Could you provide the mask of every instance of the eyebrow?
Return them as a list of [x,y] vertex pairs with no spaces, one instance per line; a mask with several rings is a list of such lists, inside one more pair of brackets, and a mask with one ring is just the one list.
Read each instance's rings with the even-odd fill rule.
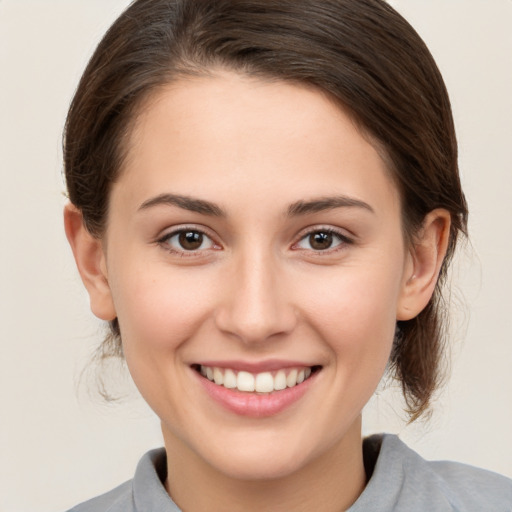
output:
[[176,206],[183,209],[201,214],[218,217],[225,217],[226,213],[221,208],[215,204],[205,200],[197,199],[186,196],[165,193],[157,196],[146,201],[139,207],[139,211],[160,205]]
[[[373,208],[367,203],[358,199],[342,195],[342,196],[323,197],[307,201],[301,200],[291,204],[287,209],[287,213],[289,217],[299,216],[339,208],[361,208],[374,213]],[[196,213],[217,217],[227,217],[226,212],[219,206],[211,202],[187,196],[165,193],[147,200],[139,207],[139,211],[148,209],[152,207],[162,205],[175,206]]]
[[288,217],[297,216],[309,214],[337,208],[354,208],[361,208],[367,210],[372,213],[375,213],[374,209],[367,203],[358,199],[341,195],[342,196],[323,197],[307,201],[298,201],[292,204],[288,208]]

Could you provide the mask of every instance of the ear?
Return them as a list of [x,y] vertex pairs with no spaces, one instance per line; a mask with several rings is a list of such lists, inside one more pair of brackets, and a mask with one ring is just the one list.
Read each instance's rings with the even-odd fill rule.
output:
[[437,209],[430,212],[425,218],[421,230],[413,240],[413,244],[408,253],[401,293],[397,307],[397,321],[409,320],[417,316],[426,306],[430,300],[434,291],[448,246],[451,220],[450,213],[444,209]]
[[64,209],[64,222],[66,235],[74,256],[79,273],[90,297],[90,307],[95,316],[103,320],[110,321],[116,319],[116,314],[107,275],[105,253],[100,239],[91,235],[85,226],[81,212],[71,204],[67,204]]

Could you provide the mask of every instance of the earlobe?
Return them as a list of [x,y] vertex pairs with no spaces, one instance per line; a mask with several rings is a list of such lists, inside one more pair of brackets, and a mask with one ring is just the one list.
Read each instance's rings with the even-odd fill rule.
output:
[[432,297],[447,250],[449,239],[451,219],[449,212],[444,209],[437,209],[432,211],[425,217],[422,228],[416,237],[407,257],[401,292],[397,307],[397,320],[409,320],[417,316],[426,306]]
[[64,209],[64,222],[66,235],[72,250],[78,270],[89,295],[91,310],[98,318],[108,321],[115,319],[116,315],[107,274],[105,255],[100,238],[95,237],[86,229],[81,212],[71,204],[67,204]]

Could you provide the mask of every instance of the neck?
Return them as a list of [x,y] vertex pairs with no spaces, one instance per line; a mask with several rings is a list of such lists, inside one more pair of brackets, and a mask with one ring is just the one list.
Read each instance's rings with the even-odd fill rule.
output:
[[366,482],[363,460],[360,421],[350,430],[339,443],[298,470],[281,478],[252,480],[232,478],[207,463],[182,443],[168,434],[164,434],[168,460],[168,478],[166,482],[166,489],[181,509],[192,512],[204,512],[212,510],[212,502],[217,512],[230,512],[234,510],[243,510],[249,512],[267,510],[278,512],[322,510],[324,512],[339,512],[347,509],[354,503],[363,490]]

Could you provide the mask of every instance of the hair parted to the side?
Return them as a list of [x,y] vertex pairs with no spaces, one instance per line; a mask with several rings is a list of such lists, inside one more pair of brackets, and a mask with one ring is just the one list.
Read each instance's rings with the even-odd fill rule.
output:
[[[111,187],[122,171],[129,135],[140,106],[156,89],[187,75],[206,75],[220,67],[266,78],[307,84],[330,94],[379,149],[400,192],[404,234],[410,244],[427,213],[437,208],[444,208],[451,213],[451,229],[448,251],[432,301],[415,319],[400,323],[400,332],[391,355],[390,370],[401,383],[411,421],[427,410],[439,379],[439,365],[443,352],[444,306],[440,290],[460,233],[466,233],[467,209],[458,174],[457,147],[449,98],[440,73],[428,49],[413,28],[383,0],[138,0],[130,5],[104,36],[85,70],[69,110],[64,137],[65,176],[70,200],[82,213],[86,227],[94,236],[101,237],[104,231]],[[118,320],[111,323],[111,335],[103,344],[103,356],[123,355]]]

